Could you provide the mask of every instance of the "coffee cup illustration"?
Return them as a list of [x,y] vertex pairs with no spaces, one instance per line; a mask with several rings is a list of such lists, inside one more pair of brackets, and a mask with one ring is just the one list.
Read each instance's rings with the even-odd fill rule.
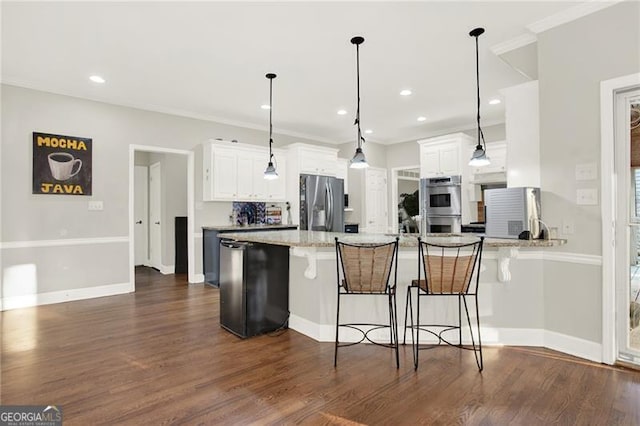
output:
[[[79,173],[82,166],[82,160],[74,158],[71,154],[64,152],[55,152],[48,155],[48,161],[52,176],[56,180],[63,181],[67,180]],[[73,170],[77,163],[77,168],[74,172]]]

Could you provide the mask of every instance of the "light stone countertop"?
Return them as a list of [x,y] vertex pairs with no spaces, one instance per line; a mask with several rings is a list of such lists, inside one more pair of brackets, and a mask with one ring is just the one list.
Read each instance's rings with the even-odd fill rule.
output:
[[[340,241],[347,243],[364,243],[377,244],[391,242],[395,239],[396,234],[337,233],[329,232],[290,230],[261,232],[224,233],[223,238],[239,241],[298,247],[335,247],[335,238],[338,237]],[[552,247],[566,244],[566,240],[527,240],[492,238],[485,238],[484,247],[489,248]],[[478,236],[474,234],[428,234],[422,238],[428,242],[443,245],[477,242]],[[417,247],[417,238],[420,234],[399,234],[399,247]]]
[[208,226],[202,226],[203,230],[231,231],[236,231],[245,232],[249,230],[253,231],[257,231],[265,229],[297,229],[297,225],[275,224],[252,224],[250,225],[224,225],[214,226],[216,225]]

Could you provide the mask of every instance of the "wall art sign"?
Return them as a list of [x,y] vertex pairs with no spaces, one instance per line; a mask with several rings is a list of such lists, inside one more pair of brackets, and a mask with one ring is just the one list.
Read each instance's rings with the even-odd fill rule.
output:
[[79,137],[33,132],[33,194],[88,195],[92,195],[92,139]]

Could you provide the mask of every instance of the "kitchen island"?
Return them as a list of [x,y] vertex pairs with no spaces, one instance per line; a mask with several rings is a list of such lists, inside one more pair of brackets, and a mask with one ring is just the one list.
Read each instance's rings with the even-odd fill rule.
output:
[[[521,240],[486,238],[481,267],[479,298],[483,342],[490,343],[543,346],[544,304],[542,265],[544,251],[565,244],[566,240]],[[289,306],[290,314],[289,327],[319,341],[333,341],[335,334],[335,321],[337,297],[335,241],[336,237],[345,242],[364,243],[380,243],[394,241],[395,234],[359,234],[297,231],[225,233],[223,237],[239,241],[286,246],[290,247],[289,294]],[[403,234],[399,236],[397,291],[399,330],[403,333],[407,287],[418,274],[417,235]],[[349,299],[341,313],[346,321],[357,319],[362,322],[377,322],[388,317],[386,301],[363,297]],[[457,319],[457,303],[439,300],[434,305],[425,305],[425,319]],[[478,239],[472,234],[431,234],[424,236],[428,241],[442,243],[456,243]],[[384,330],[380,330],[381,334],[375,337],[385,341]],[[341,334],[341,340],[349,340],[351,336]]]

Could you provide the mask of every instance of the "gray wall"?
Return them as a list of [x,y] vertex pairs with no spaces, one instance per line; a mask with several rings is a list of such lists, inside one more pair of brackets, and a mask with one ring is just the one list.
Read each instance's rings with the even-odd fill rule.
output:
[[[195,181],[195,224],[227,224],[231,203],[202,202],[201,169],[202,158],[201,142],[211,138],[235,139],[243,143],[265,145],[268,140],[267,132],[113,105],[6,85],[2,85],[1,111],[2,115],[0,175],[2,199],[0,223],[3,244],[17,244],[25,247],[3,247],[2,254],[3,277],[25,265],[33,267],[35,278],[11,294],[3,293],[4,297],[33,293],[50,292],[129,282],[128,245],[121,240],[128,237],[129,145],[134,144],[195,151],[196,176]],[[93,139],[93,196],[31,195],[32,169],[31,139],[33,131],[88,137]],[[275,134],[274,146],[279,147],[296,142],[323,144],[308,140]],[[44,246],[40,240],[82,239],[82,246],[73,241],[66,245]],[[88,211],[89,200],[103,200],[104,211]],[[201,251],[199,238],[196,242],[196,273],[201,273]],[[98,237],[121,239],[114,242],[94,244],[87,240]]]
[[[538,35],[539,88],[540,92],[540,145],[542,204],[545,218],[549,226],[561,227],[564,219],[574,222],[575,234],[567,236],[569,243],[557,250],[582,254],[601,255],[601,219],[600,206],[576,206],[576,189],[591,187],[599,189],[600,180],[578,182],[575,178],[575,165],[585,163],[600,163],[600,81],[640,72],[640,4],[624,2],[542,33]],[[560,265],[545,260],[544,270],[545,300],[545,329],[601,343],[601,306],[602,283],[600,268],[568,263]]]

